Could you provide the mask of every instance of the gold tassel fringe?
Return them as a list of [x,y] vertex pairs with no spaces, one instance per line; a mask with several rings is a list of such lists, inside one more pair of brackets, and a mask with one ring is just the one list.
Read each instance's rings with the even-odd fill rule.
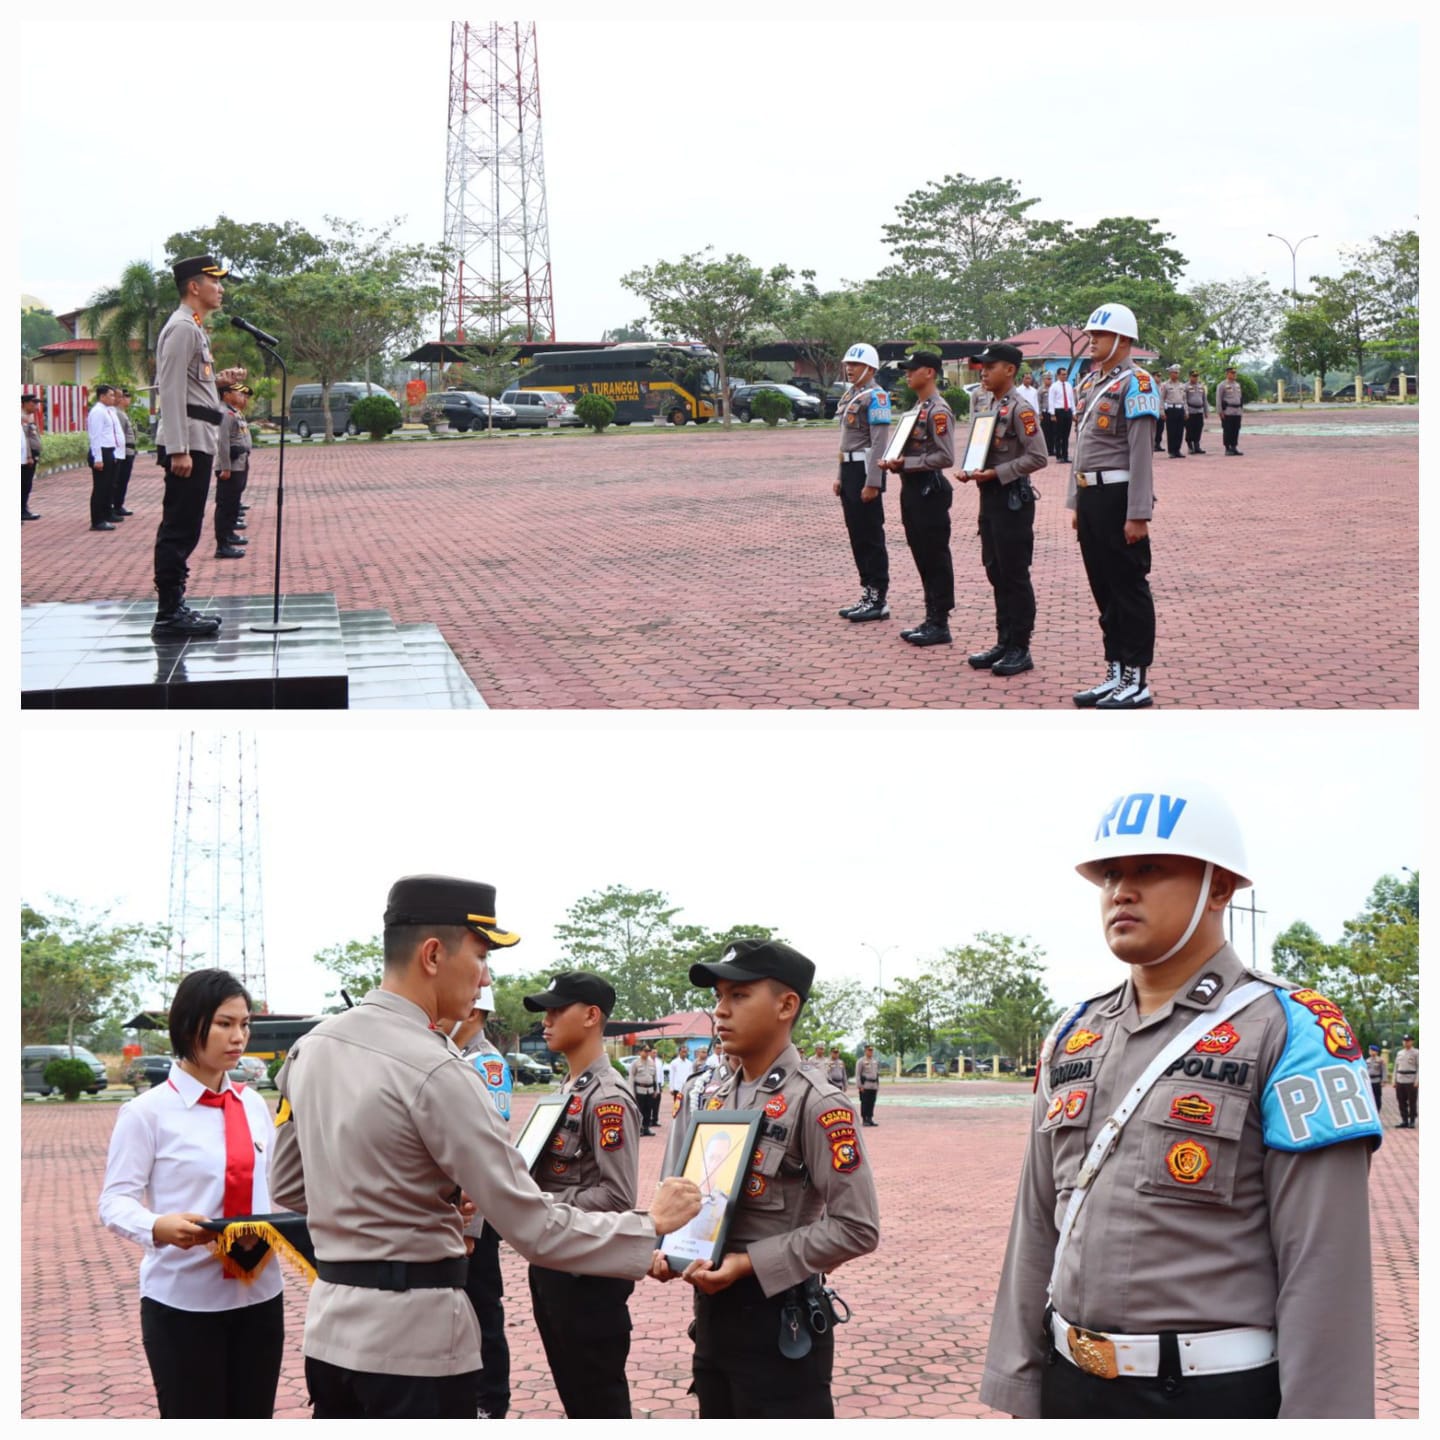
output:
[[[309,1284],[313,1284],[317,1277],[315,1269],[273,1225],[263,1221],[243,1221],[228,1225],[211,1244],[211,1248],[227,1275],[246,1284],[252,1283],[265,1269],[273,1254],[279,1254],[284,1262]],[[247,1269],[231,1256],[230,1250],[243,1242],[255,1239],[264,1241],[270,1248],[253,1268]]]

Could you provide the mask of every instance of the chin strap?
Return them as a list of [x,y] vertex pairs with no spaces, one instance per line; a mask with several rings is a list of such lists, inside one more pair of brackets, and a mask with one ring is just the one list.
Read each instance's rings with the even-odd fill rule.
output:
[[1209,897],[1214,868],[1213,862],[1207,861],[1195,907],[1188,925],[1176,943],[1161,956],[1151,961],[1139,962],[1146,966],[1157,965],[1168,960],[1178,953],[1189,941],[1195,932],[1206,909]]

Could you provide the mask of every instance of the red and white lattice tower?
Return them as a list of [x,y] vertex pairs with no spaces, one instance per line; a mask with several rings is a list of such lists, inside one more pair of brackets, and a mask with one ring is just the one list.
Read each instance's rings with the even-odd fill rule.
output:
[[446,272],[441,310],[441,339],[490,339],[511,325],[522,328],[525,340],[554,338],[555,328],[541,128],[541,107],[535,22],[529,21],[478,23],[452,22],[444,235],[454,269]]

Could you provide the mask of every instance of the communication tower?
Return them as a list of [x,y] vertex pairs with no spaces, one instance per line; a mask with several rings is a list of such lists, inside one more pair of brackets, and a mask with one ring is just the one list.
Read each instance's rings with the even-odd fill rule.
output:
[[230,971],[247,987],[258,1013],[267,993],[263,925],[258,769],[255,736],[246,734],[189,734],[179,741],[169,897],[170,946],[165,959],[164,989],[167,999],[188,969],[218,967]]
[[520,326],[526,340],[554,338],[555,328],[541,129],[541,106],[535,21],[452,22],[444,237],[452,268],[444,275],[440,339],[493,339],[510,326]]

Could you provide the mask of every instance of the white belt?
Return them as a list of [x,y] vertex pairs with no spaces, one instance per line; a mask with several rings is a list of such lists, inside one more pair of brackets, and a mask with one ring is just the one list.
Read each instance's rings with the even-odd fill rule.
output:
[[840,452],[840,458],[842,462],[863,462],[868,461],[869,455],[869,449],[862,450],[844,451]]
[[[1052,1311],[1051,1330],[1056,1350],[1079,1369],[1105,1378],[1154,1377],[1159,1373],[1160,1336],[1086,1331]],[[1243,1327],[1220,1330],[1177,1334],[1181,1374],[1206,1375],[1251,1370],[1276,1361],[1276,1331],[1258,1327]]]
[[1079,487],[1084,488],[1093,485],[1108,485],[1128,483],[1132,474],[1127,470],[1106,470],[1091,472],[1076,472],[1076,482]]

